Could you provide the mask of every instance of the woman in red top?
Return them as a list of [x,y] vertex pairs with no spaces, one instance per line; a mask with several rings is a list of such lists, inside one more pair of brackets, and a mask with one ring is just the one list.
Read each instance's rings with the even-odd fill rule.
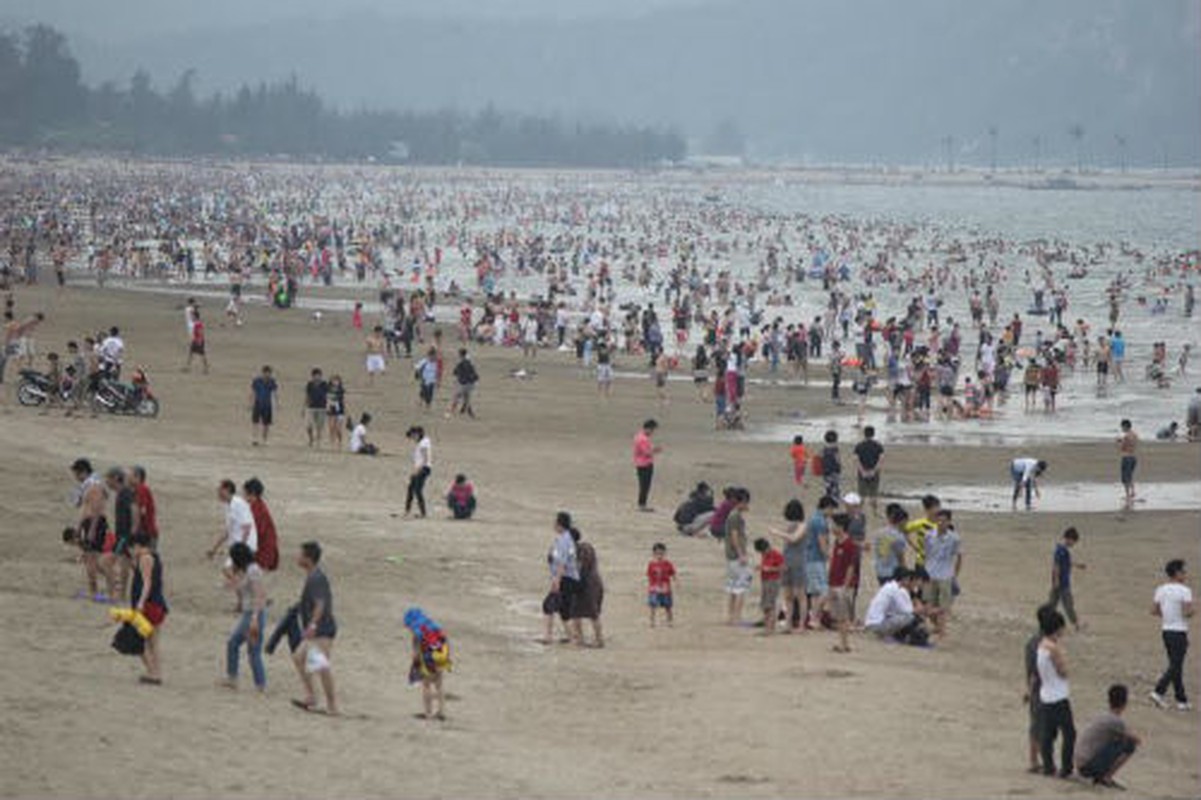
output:
[[263,570],[274,571],[278,566],[279,559],[278,538],[273,519],[269,510],[263,499],[265,488],[260,479],[252,478],[243,484],[243,491],[248,500],[257,535],[257,548],[254,559]]

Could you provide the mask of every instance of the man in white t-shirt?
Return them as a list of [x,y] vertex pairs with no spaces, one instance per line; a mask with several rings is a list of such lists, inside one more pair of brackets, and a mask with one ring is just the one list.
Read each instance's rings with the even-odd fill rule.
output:
[[[246,500],[236,495],[236,486],[232,480],[226,479],[219,486],[218,497],[226,507],[223,530],[216,538],[208,556],[213,557],[223,550],[227,552],[234,543],[244,542],[253,552],[257,551],[257,531],[250,507]],[[227,560],[226,569],[232,564]]]
[[882,638],[895,637],[902,631],[912,626],[916,619],[910,591],[913,575],[903,567],[898,567],[894,572],[894,576],[880,587],[869,605],[864,621],[864,628]]
[[1162,639],[1168,658],[1168,667],[1150,694],[1151,701],[1160,708],[1167,708],[1167,701],[1164,695],[1169,685],[1173,688],[1178,709],[1183,711],[1191,708],[1183,685],[1183,666],[1188,647],[1188,621],[1194,614],[1192,591],[1185,583],[1187,576],[1184,560],[1174,559],[1166,564],[1165,571],[1169,580],[1155,590],[1152,614],[1161,618]]

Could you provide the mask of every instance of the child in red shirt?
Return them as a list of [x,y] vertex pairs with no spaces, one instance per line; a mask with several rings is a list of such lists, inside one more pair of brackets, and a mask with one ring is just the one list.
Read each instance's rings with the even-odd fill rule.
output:
[[650,611],[650,626],[655,628],[657,611],[660,608],[664,609],[667,625],[671,628],[673,621],[673,602],[672,589],[676,571],[674,565],[666,557],[666,545],[657,542],[652,549],[652,559],[647,566],[648,592],[648,604]]
[[785,564],[784,555],[777,549],[773,548],[766,538],[758,538],[754,543],[754,550],[760,554],[761,608],[764,613],[764,621],[765,635],[774,635],[778,614],[778,604],[781,579]]
[[840,641],[839,645],[833,648],[835,652],[845,653],[850,652],[848,636],[852,614],[852,603],[853,591],[858,585],[859,550],[855,540],[850,537],[848,530],[850,518],[846,513],[839,513],[831,518],[835,536],[828,570],[829,606],[836,622]]
[[794,467],[794,483],[799,487],[803,487],[806,468],[806,449],[802,435],[795,435],[790,450],[790,455],[792,459]]

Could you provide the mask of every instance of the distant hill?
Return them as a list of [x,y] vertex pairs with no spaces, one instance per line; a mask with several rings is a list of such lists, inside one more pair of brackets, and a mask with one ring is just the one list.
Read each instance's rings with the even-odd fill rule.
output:
[[[468,16],[469,2],[454,3],[437,18],[413,16],[426,3],[379,4],[374,12],[360,0],[342,5],[298,0],[293,11],[230,13],[207,18],[192,10],[189,30],[133,28],[120,47],[110,46],[122,33],[112,24],[88,31],[65,25],[88,82],[126,81],[138,66],[169,77],[195,66],[198,91],[233,88],[246,80],[279,79],[291,73],[341,107],[480,109],[490,102],[507,109],[644,124],[674,124],[702,142],[725,120],[734,120],[754,156],[834,161],[942,164],[949,150],[958,163],[989,164],[994,141],[999,165],[1045,163],[1101,165],[1200,165],[1201,152],[1201,4],[1188,0],[747,0],[701,5],[687,2],[661,3],[639,16],[635,4],[622,2],[613,18],[539,14],[550,6],[527,0],[520,5],[529,15]],[[215,9],[235,9],[227,0],[213,0]],[[291,17],[322,9],[319,19]]]

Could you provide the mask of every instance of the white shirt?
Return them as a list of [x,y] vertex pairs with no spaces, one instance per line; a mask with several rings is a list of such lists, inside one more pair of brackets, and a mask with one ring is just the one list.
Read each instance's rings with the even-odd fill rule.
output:
[[1021,473],[1021,480],[1023,484],[1032,480],[1035,476],[1038,464],[1037,459],[1031,458],[1021,457],[1013,460],[1012,465],[1012,470]]
[[186,326],[189,338],[192,338],[195,322],[195,310],[193,306],[187,305],[185,308],[185,318]]
[[355,453],[359,453],[362,449],[366,435],[367,430],[365,425],[359,423],[353,428],[350,439],[350,452]]
[[1192,603],[1192,594],[1190,589],[1183,584],[1172,582],[1161,584],[1156,590],[1154,596],[1154,602],[1158,605],[1162,619],[1162,631],[1188,632],[1188,621],[1184,614],[1184,603]]
[[[257,551],[257,531],[251,510],[246,500],[239,496],[234,495],[227,506],[225,522],[227,534],[227,546],[232,546],[235,542],[244,541],[252,551]],[[243,529],[249,525],[249,533],[243,539]]]
[[895,580],[885,583],[871,600],[863,624],[868,627],[879,625],[887,619],[905,615],[913,614],[912,600],[908,591]]
[[1069,681],[1059,673],[1052,660],[1049,652],[1040,645],[1037,651],[1037,668],[1041,684],[1039,693],[1041,703],[1046,704],[1051,704],[1070,698]]
[[432,445],[428,436],[421,439],[413,451],[413,461],[414,469],[419,469],[423,467],[432,467]]
[[121,364],[124,350],[124,344],[122,339],[118,336],[109,336],[104,339],[99,348],[98,352],[101,357],[116,364]]

